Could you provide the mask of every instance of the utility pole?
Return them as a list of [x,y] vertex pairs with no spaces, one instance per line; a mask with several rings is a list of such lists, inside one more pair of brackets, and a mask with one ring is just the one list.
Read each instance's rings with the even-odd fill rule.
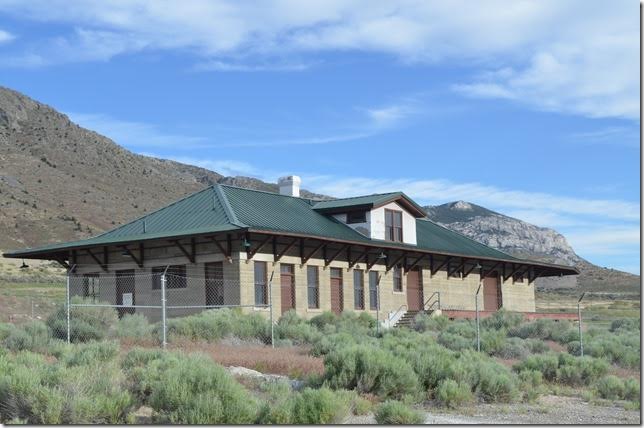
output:
[[479,352],[481,351],[480,342],[480,325],[479,308],[478,297],[482,284],[480,283],[475,296],[476,317],[476,321],[477,343],[477,351]]
[[580,346],[580,356],[583,357],[584,355],[583,343],[582,328],[582,322],[580,304],[586,293],[584,292],[579,299],[577,304],[578,314],[578,327]]

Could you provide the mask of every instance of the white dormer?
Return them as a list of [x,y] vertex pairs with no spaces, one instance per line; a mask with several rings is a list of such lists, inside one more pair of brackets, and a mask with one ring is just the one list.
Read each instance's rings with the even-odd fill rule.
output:
[[317,203],[313,208],[319,211],[331,215],[336,219],[371,239],[411,245],[417,245],[416,226],[416,218],[425,216],[424,210],[402,193],[392,193],[394,194],[375,195],[339,200],[325,201]]

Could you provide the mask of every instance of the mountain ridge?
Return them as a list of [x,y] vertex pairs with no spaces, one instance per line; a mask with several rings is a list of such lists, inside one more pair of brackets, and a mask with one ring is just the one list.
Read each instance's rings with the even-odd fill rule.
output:
[[[75,124],[65,115],[16,91],[0,86],[0,248],[9,249],[84,238],[115,227],[207,186],[218,183],[273,192],[278,192],[278,186],[252,177],[228,177],[207,169],[174,161],[136,154],[120,146],[109,138]],[[551,229],[538,227],[465,201],[457,201],[446,204],[425,207],[430,219],[448,228],[513,255],[538,260],[579,266],[582,270],[582,288],[599,288],[619,276],[619,289],[634,289],[635,278],[639,292],[639,277],[634,275],[627,278],[595,266],[578,256],[562,235]],[[559,280],[540,282],[545,288],[578,287],[577,279],[567,279],[566,285]],[[302,190],[302,196],[323,199],[330,197]]]

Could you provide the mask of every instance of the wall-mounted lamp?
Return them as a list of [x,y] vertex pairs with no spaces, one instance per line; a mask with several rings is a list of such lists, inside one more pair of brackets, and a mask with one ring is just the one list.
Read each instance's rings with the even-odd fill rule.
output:
[[24,259],[23,258],[22,262],[22,266],[21,264],[20,269],[26,269],[30,267],[25,263]]
[[386,259],[387,257],[387,255],[383,252],[381,252],[377,257],[377,259]]
[[474,269],[478,269],[478,270],[482,269],[482,265],[481,267],[480,263],[477,262],[476,267],[475,265]]
[[245,238],[244,239],[242,242],[242,246],[246,248],[250,248],[251,247],[251,243]]

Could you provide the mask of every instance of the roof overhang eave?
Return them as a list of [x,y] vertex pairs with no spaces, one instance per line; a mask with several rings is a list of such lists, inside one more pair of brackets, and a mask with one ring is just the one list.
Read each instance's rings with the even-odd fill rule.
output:
[[322,241],[335,242],[342,244],[346,244],[366,247],[370,247],[376,249],[389,249],[393,250],[436,255],[447,257],[456,257],[484,261],[512,263],[517,264],[534,266],[552,270],[552,272],[544,272],[542,276],[577,275],[581,272],[575,267],[521,259],[511,258],[509,259],[471,255],[431,250],[410,246],[402,246],[390,243],[386,241],[360,241],[346,240],[314,235],[270,230],[249,227],[247,232],[273,235],[315,239]]

